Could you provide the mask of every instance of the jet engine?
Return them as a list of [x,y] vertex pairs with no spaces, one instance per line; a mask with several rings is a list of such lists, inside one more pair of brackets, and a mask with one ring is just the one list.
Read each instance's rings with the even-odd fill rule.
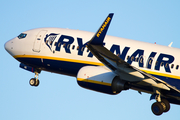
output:
[[110,70],[104,66],[85,66],[80,69],[77,75],[77,81],[80,86],[84,88],[100,92],[108,94],[117,94],[121,92],[122,90],[126,90],[129,89],[129,86],[127,82],[123,80],[120,79],[120,77],[116,76],[117,75]]

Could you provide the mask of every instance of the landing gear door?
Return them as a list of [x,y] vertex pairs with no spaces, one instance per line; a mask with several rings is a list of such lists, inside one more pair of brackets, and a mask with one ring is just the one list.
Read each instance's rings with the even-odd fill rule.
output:
[[39,32],[34,42],[33,49],[34,52],[40,52],[41,48],[41,46],[45,33],[46,35],[47,30],[43,30]]

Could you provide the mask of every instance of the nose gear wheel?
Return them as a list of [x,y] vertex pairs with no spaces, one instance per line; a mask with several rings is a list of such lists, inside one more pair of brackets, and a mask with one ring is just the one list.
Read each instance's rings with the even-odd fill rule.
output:
[[30,79],[29,83],[32,87],[33,86],[37,87],[38,86],[40,82],[38,78],[38,74],[40,73],[36,72],[35,73],[35,77]]
[[30,85],[33,86],[37,87],[39,84],[40,83],[38,79],[34,78],[31,78],[29,82]]

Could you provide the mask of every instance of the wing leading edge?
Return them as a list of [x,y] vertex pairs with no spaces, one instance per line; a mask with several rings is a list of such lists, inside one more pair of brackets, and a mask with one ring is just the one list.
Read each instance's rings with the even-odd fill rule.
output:
[[107,32],[109,26],[113,16],[113,13],[110,13],[107,17],[94,36],[89,42],[87,46],[94,56],[106,66],[110,69],[121,78],[129,82],[135,82],[145,86],[152,86],[154,90],[158,89],[169,90],[167,91],[173,90],[179,93],[180,93],[180,91],[174,87],[165,82],[164,81],[152,76],[152,75],[149,74],[142,71],[126,62],[118,56],[117,56],[103,46],[103,42]]

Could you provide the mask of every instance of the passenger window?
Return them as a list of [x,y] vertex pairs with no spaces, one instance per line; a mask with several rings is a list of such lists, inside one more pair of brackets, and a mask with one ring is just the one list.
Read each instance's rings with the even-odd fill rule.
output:
[[155,66],[159,65],[158,64],[158,61],[157,60]]
[[28,34],[22,33],[17,37],[20,39],[25,38],[27,35]]
[[165,65],[164,64],[164,62],[161,62],[161,66]]
[[141,63],[143,63],[143,57],[141,57],[139,61]]
[[57,46],[57,42],[56,43],[55,41],[54,46]]
[[177,70],[179,67],[179,65],[177,65],[176,68]]
[[135,61],[138,62],[138,58],[135,58]]
[[132,56],[131,59],[131,61],[134,61],[134,56]]
[[129,58],[129,56],[127,56],[127,61]]
[[170,63],[166,63],[165,67],[168,68],[169,64]]
[[84,47],[82,47],[81,51],[84,51]]
[[58,47],[61,45],[61,42],[59,42]]
[[152,59],[149,60],[149,65],[153,64],[152,63]]
[[63,47],[65,47],[66,43],[65,44],[64,42]]
[[72,47],[73,51],[75,47],[75,46],[74,44]]
[[70,48],[70,44],[68,44],[67,46],[68,50]]
[[174,68],[174,64],[172,64],[171,66],[172,70]]

